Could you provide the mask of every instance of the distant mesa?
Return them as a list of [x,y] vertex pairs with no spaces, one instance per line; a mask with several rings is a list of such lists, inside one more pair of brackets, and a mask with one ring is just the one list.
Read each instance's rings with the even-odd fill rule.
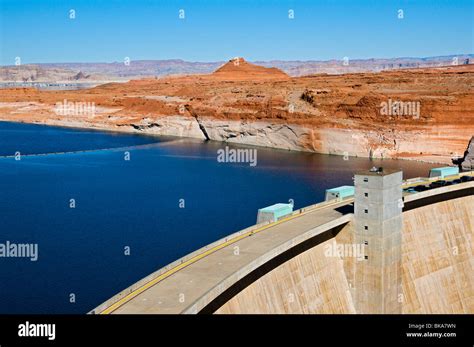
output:
[[273,67],[269,68],[257,65],[248,62],[243,58],[237,57],[230,60],[212,73],[212,76],[220,79],[239,80],[257,80],[280,79],[287,79],[290,77],[280,69]]
[[87,79],[91,76],[85,74],[81,71],[79,71],[79,72],[70,78],[68,79],[73,80],[78,80]]

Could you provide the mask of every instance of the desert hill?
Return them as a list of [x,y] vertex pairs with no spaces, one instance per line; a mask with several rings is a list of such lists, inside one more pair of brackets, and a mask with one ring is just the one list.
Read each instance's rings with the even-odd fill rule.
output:
[[248,62],[243,58],[235,58],[230,60],[225,64],[220,67],[212,73],[212,77],[219,79],[234,80],[251,80],[274,79],[287,79],[290,77],[288,75],[279,69],[275,68],[269,68],[253,64]]

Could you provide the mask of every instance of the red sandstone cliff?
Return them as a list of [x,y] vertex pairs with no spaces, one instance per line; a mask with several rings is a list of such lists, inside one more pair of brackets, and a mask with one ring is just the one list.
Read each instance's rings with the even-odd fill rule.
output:
[[[278,69],[259,67],[240,59],[230,61],[211,74],[136,80],[125,83],[110,83],[92,89],[73,91],[39,91],[32,89],[0,89],[0,120],[20,121],[149,133],[202,138],[280,148],[362,156],[406,158],[449,163],[452,157],[461,156],[474,132],[474,65],[466,65],[424,69],[398,70],[389,72],[336,75],[319,75],[291,78]],[[57,114],[54,105],[64,103],[95,103],[94,114],[81,113]]]

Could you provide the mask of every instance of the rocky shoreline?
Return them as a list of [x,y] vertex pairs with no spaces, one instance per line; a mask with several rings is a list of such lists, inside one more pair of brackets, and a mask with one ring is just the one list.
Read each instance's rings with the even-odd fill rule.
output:
[[[226,143],[270,148],[293,151],[299,151],[322,154],[380,159],[392,159],[409,160],[432,163],[451,164],[453,156],[449,154],[441,155],[412,155],[408,153],[402,156],[398,150],[388,151],[386,147],[376,148],[370,143],[380,135],[373,131],[361,132],[360,130],[331,128],[323,129],[314,129],[309,126],[277,123],[273,122],[228,121],[203,118],[198,121],[194,117],[179,115],[173,115],[154,119],[144,119],[139,122],[125,123],[118,125],[83,120],[51,119],[44,121],[29,121],[19,120],[19,122],[75,128],[128,133],[156,136],[171,136],[196,139],[204,141],[208,140]],[[399,140],[398,148],[406,149],[410,144]],[[0,121],[15,121],[10,119],[3,119],[0,114]],[[405,134],[405,137],[412,138],[411,134]],[[396,135],[401,138],[400,134]]]
[[474,135],[469,142],[469,143],[463,157],[461,162],[460,165],[462,169],[467,171],[470,170],[474,170]]

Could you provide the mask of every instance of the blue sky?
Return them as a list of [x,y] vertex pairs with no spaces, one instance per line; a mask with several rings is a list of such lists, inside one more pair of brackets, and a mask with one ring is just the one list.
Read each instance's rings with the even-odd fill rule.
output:
[[[54,0],[0,0],[0,65],[14,64],[16,57],[20,57],[22,63],[67,62],[106,62],[121,61],[128,56],[131,60],[148,59],[169,59],[178,58],[191,61],[221,61],[236,56],[242,56],[249,60],[320,60],[349,58],[420,57],[466,53],[473,53],[473,0],[320,0],[265,1],[253,0],[181,0],[177,1],[149,0]],[[75,9],[76,19],[69,19],[69,9]],[[185,10],[185,20],[179,19],[179,9]],[[294,10],[294,19],[287,18],[289,9]],[[403,9],[404,19],[398,19],[398,9]]]

